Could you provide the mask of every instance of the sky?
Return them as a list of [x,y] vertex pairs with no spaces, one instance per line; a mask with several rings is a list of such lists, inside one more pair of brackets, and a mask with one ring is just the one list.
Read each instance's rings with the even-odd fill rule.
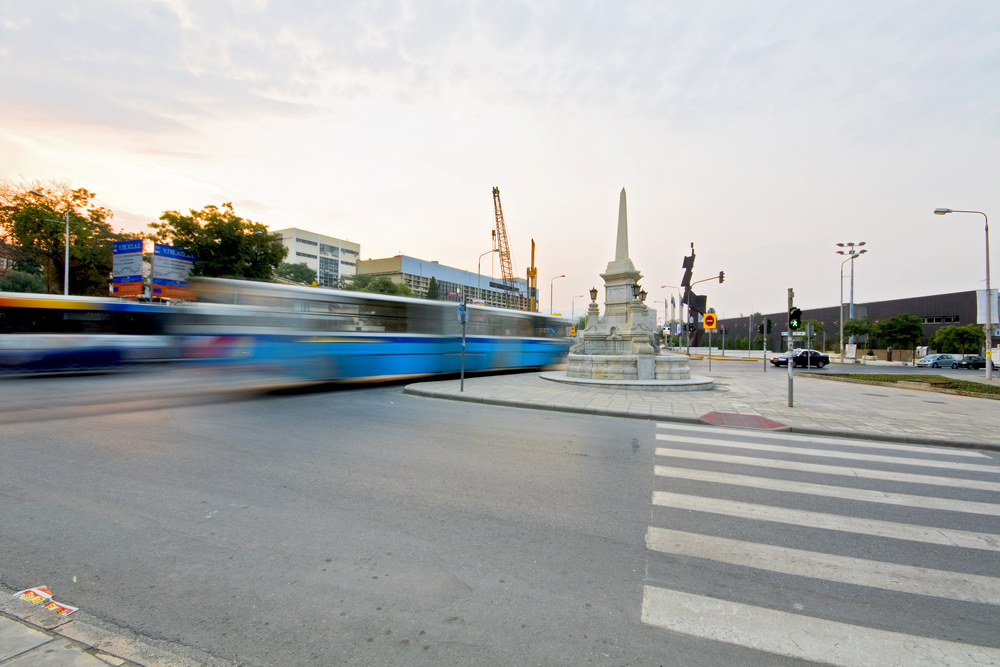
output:
[[695,244],[694,280],[726,275],[695,287],[723,317],[786,310],[788,287],[802,309],[839,304],[841,260],[836,243],[865,241],[868,253],[854,262],[856,302],[982,289],[986,278],[984,219],[977,215],[932,215],[937,207],[1000,213],[1000,2],[986,1],[681,2],[258,0],[0,0],[0,179],[54,180],[89,189],[115,214],[115,225],[138,232],[164,212],[232,202],[238,214],[277,229],[293,226],[361,243],[362,259],[404,254],[474,271],[481,253],[491,250],[494,186],[499,187],[516,273],[524,277],[534,238],[542,309],[580,316],[614,255],[619,191],[627,191],[630,253],[651,302],[667,300],[682,279],[682,259]]

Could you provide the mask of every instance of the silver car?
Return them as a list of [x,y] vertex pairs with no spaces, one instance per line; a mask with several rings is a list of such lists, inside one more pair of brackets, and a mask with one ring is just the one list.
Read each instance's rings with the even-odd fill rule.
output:
[[917,360],[916,365],[924,367],[938,368],[942,367],[957,368],[959,359],[950,354],[932,354]]

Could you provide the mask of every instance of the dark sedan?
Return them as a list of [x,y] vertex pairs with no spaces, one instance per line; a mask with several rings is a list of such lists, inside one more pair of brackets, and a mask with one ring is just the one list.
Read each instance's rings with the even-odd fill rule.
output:
[[958,368],[964,368],[976,370],[985,369],[986,359],[981,356],[968,356],[959,361],[957,365]]
[[[810,349],[792,350],[793,367],[822,368],[830,363],[829,356],[819,351]],[[783,353],[769,360],[775,366],[787,366],[788,362],[788,353]]]

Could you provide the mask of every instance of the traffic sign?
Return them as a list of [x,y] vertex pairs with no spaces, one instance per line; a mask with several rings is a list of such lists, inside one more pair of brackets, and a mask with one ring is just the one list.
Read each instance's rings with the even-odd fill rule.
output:
[[715,313],[706,313],[703,317],[703,328],[706,330],[715,330],[717,321]]

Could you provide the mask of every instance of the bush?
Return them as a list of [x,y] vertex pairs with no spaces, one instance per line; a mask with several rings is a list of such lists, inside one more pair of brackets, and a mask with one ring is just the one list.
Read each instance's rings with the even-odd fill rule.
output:
[[9,271],[0,278],[0,291],[28,293],[40,293],[44,291],[44,284],[42,278],[39,274],[19,271]]

